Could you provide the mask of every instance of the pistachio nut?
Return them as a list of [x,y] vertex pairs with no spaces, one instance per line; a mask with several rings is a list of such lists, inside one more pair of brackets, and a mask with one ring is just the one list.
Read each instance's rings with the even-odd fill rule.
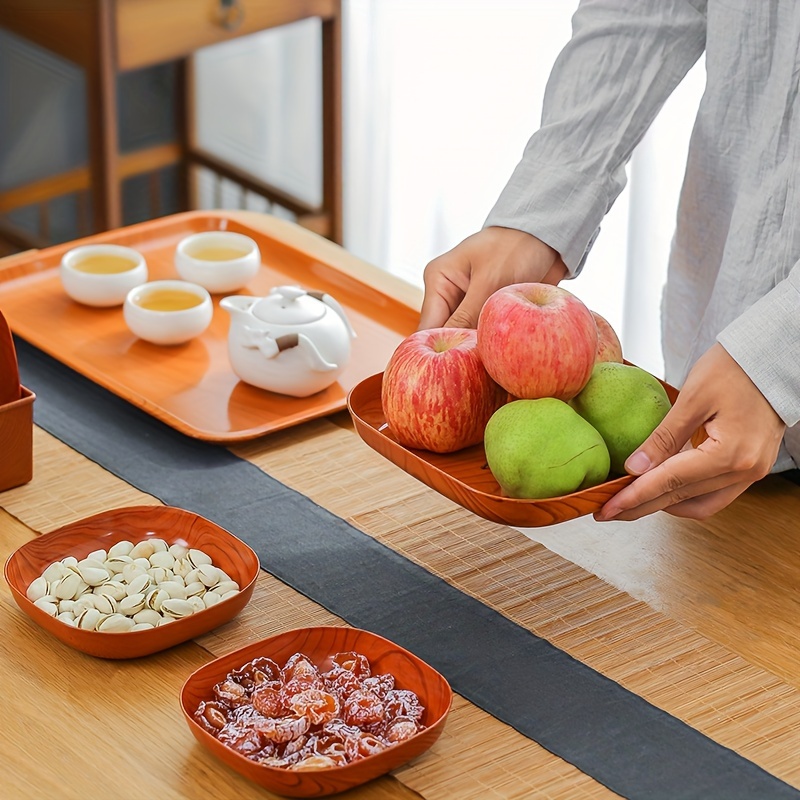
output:
[[176,543],[171,545],[168,549],[171,554],[177,559],[184,558],[188,553],[189,548],[182,544]]
[[194,596],[201,595],[206,592],[206,586],[198,580],[193,583],[186,584],[185,591],[187,600]]
[[141,593],[129,595],[119,601],[117,609],[119,613],[129,616],[137,613],[143,609],[145,604],[145,595]]
[[93,595],[94,599],[94,607],[103,614],[113,615],[118,609],[118,602],[110,595],[99,595]]
[[108,550],[108,558],[119,556],[128,556],[133,548],[133,543],[127,540],[123,540],[111,546]]
[[47,567],[43,572],[41,577],[42,577],[49,583],[53,582],[60,579],[70,570],[60,562],[54,562]]
[[118,554],[109,557],[104,563],[104,567],[111,573],[115,575],[123,572],[123,570],[128,564],[132,564],[133,560],[128,555],[122,554]]
[[207,587],[215,587],[220,581],[220,570],[212,564],[204,564],[198,567],[198,579]]
[[132,618],[119,614],[111,614],[98,623],[97,630],[103,632],[125,632],[129,631],[136,625]]
[[206,606],[201,595],[195,595],[187,598],[187,600],[193,608],[195,612],[206,610]]
[[100,595],[107,595],[118,601],[127,596],[127,588],[126,584],[118,580],[109,580],[109,581],[93,589],[93,593]]
[[85,564],[78,564],[77,570],[81,578],[87,585],[92,587],[100,585],[109,581],[111,577],[108,571],[102,566],[97,567]]
[[146,607],[153,610],[160,612],[163,602],[171,598],[168,592],[161,588],[156,588],[150,590],[146,596]]
[[47,595],[34,601],[35,606],[49,615],[55,617],[58,612],[58,608],[55,603],[47,599]]
[[155,551],[154,546],[151,539],[145,539],[135,544],[129,554],[134,559],[140,558],[149,559]]
[[26,591],[26,596],[32,603],[49,594],[48,585],[48,580],[42,575],[31,582]]
[[188,601],[184,599],[174,598],[170,598],[162,603],[161,611],[165,615],[172,617],[176,619],[188,616],[195,612],[194,606]]
[[152,585],[152,578],[147,573],[143,573],[136,576],[127,586],[126,591],[128,596],[141,593],[145,593]]
[[78,628],[89,630],[95,630],[100,622],[107,617],[104,615],[101,612],[95,608],[86,608],[77,615],[75,617],[75,623]]
[[149,557],[149,564],[153,567],[160,567],[164,569],[172,569],[176,560],[173,554],[166,550],[162,551],[158,551]]
[[154,626],[158,624],[161,618],[161,614],[159,612],[149,608],[144,608],[144,609],[136,613],[132,618],[135,623],[148,623]]
[[190,549],[187,556],[192,566],[197,567],[204,565],[209,565],[213,563],[212,559],[208,554],[201,550],[197,549]]
[[62,578],[53,584],[53,594],[60,599],[76,599],[87,585],[78,572],[70,571]]

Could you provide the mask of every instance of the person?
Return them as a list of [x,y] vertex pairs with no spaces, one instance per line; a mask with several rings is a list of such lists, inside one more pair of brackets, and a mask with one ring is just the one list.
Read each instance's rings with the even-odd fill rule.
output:
[[[666,380],[682,390],[660,427],[627,459],[626,470],[637,477],[594,514],[597,520],[635,520],[658,510],[701,519],[727,506],[750,485],[772,471],[784,471],[800,464],[800,293],[800,2],[785,0],[581,0],[574,15],[572,37],[557,58],[547,84],[540,128],[528,141],[521,159],[481,229],[426,265],[419,327],[475,327],[482,304],[493,291],[511,283],[537,281],[556,283],[577,275],[584,265],[605,214],[624,187],[626,161],[671,92],[705,51],[706,85],[692,132],[662,304],[662,337]],[[703,427],[709,437],[696,448],[689,444],[693,432]]]

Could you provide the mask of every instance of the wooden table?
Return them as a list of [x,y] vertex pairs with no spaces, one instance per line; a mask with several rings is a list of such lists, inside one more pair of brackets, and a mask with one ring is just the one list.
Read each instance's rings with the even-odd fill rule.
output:
[[[342,239],[342,187],[341,0],[70,0],[4,0],[0,5],[0,26],[70,60],[84,69],[86,76],[90,168],[79,168],[0,193],[0,213],[91,187],[95,233],[122,226],[121,184],[127,178],[178,164],[183,171],[183,207],[196,208],[192,167],[203,166],[294,213],[299,223],[339,243]],[[194,132],[191,56],[197,49],[255,33],[314,17],[321,20],[322,174],[322,203],[318,208],[219,159],[199,146]],[[124,154],[119,152],[117,112],[117,75],[171,61],[180,63],[177,117],[179,140]]]
[[[521,532],[477,518],[406,475],[362,444],[344,411],[231,449],[339,516],[719,742],[734,749],[794,786],[800,787],[800,534],[800,488],[780,477],[770,477],[713,518],[699,523],[658,514],[634,523],[597,523],[585,517],[554,527]],[[45,634],[17,609],[5,584],[0,585],[0,683],[4,690],[0,758],[5,765],[2,796],[11,800],[35,797],[85,798],[198,798],[270,796],[208,756],[193,740],[181,716],[176,697],[185,678],[196,667],[247,642],[290,627],[338,622],[326,611],[263,572],[251,603],[236,620],[196,641],[139,661],[99,661],[71,650]],[[472,798],[605,798],[615,794],[458,696],[444,734],[431,751],[416,762],[342,797],[371,799],[424,797],[428,800],[468,800]],[[0,555],[3,559],[29,538],[107,508],[155,502],[37,427],[34,446],[35,474],[32,483],[0,494]],[[325,241],[313,242],[374,281],[395,281]],[[417,291],[397,284],[410,305],[419,302]],[[307,244],[314,235],[293,226],[290,234]],[[336,463],[336,469],[320,469],[320,463]]]

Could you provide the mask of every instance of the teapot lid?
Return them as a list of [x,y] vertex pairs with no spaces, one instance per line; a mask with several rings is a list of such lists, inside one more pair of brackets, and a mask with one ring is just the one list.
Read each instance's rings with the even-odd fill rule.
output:
[[254,316],[261,321],[269,324],[288,325],[301,325],[314,322],[323,317],[327,310],[325,305],[305,290],[295,286],[279,286],[273,288],[267,296],[257,301],[251,309]]

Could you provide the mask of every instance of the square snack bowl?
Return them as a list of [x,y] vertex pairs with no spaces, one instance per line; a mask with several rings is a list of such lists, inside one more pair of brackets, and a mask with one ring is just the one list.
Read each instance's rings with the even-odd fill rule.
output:
[[[160,651],[208,632],[231,619],[242,610],[251,597],[260,566],[256,553],[235,536],[214,523],[189,511],[169,506],[133,506],[110,510],[72,523],[31,540],[16,550],[5,562],[4,577],[18,606],[43,628],[69,646],[93,656],[114,659],[136,658]],[[31,602],[26,595],[27,587],[52,563],[71,555],[79,559],[100,548],[107,549],[121,540],[137,542],[149,538],[162,538],[170,544],[178,543],[205,551],[216,565],[240,585],[239,593],[210,607],[163,626],[136,632],[103,632],[74,628],[50,616]]]
[[[395,769],[428,750],[441,734],[452,703],[452,690],[443,676],[415,655],[389,640],[365,630],[347,627],[322,626],[291,630],[251,644],[204,665],[189,676],[182,689],[180,699],[182,709],[194,737],[223,762],[252,781],[277,794],[296,797],[321,797],[351,789]],[[258,657],[269,657],[281,666],[295,653],[303,653],[319,667],[325,667],[325,662],[338,652],[358,652],[368,657],[373,673],[390,673],[395,676],[397,687],[415,691],[426,711],[421,721],[426,727],[415,735],[381,752],[343,766],[317,770],[297,771],[264,765],[249,759],[222,743],[198,724],[192,716],[200,703],[213,697],[213,687],[231,671]]]

